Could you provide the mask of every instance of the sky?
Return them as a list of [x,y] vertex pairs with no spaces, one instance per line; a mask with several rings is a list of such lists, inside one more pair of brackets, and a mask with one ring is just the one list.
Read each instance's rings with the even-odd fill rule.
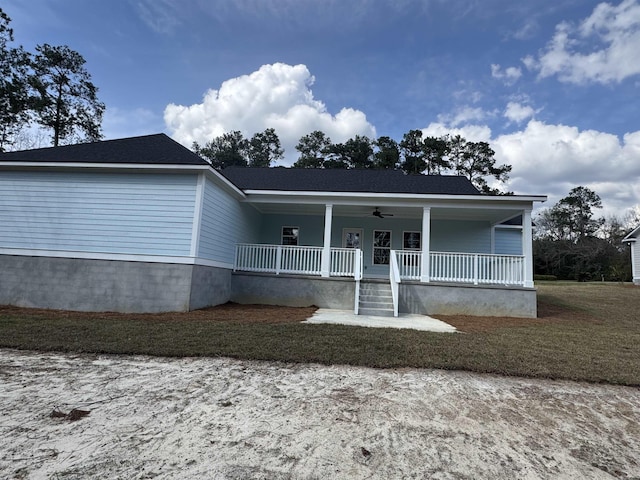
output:
[[286,151],[282,165],[290,165],[297,157],[295,146],[301,136],[320,129],[337,143],[357,135],[389,136],[399,141],[408,130],[421,129],[425,135],[460,134],[468,140],[490,142],[498,162],[513,165],[507,188],[517,194],[547,195],[549,207],[577,186],[587,186],[601,196],[605,208],[595,214],[622,216],[634,208],[640,212],[640,1],[540,0],[524,2],[506,0],[97,0],[3,0],[2,8],[11,18],[16,42],[32,52],[37,44],[66,45],[82,54],[106,110],[102,132],[109,139],[163,132],[190,148],[194,140],[202,144],[227,131],[240,130],[246,136],[274,127]]

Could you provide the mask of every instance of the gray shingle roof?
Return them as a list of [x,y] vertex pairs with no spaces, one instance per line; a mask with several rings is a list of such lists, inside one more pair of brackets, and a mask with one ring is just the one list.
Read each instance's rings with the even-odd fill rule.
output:
[[85,163],[159,164],[164,165],[209,165],[206,161],[191,151],[164,134],[155,134],[143,136],[81,144],[2,153],[0,155],[0,161],[39,162]]
[[438,175],[408,175],[399,170],[329,169],[264,168],[227,167],[221,173],[241,190],[311,191],[380,193],[437,194],[468,195],[482,195],[466,177]]

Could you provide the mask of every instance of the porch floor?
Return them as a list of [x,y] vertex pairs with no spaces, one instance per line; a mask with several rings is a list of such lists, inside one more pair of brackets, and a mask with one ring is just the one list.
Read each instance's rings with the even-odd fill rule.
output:
[[445,333],[455,333],[457,329],[453,326],[431,317],[417,314],[401,314],[397,317],[385,317],[361,315],[356,315],[350,310],[340,310],[336,309],[320,308],[308,319],[302,323],[323,324],[335,324],[381,328],[392,328],[409,329]]

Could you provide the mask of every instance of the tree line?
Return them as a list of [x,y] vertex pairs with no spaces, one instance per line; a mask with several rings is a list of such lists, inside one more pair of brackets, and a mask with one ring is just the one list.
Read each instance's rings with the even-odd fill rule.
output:
[[[450,174],[466,176],[482,193],[495,194],[510,194],[490,185],[488,179],[500,184],[508,181],[511,165],[496,165],[495,153],[486,142],[471,142],[458,135],[437,137],[423,136],[422,130],[411,130],[403,135],[402,141],[398,142],[386,135],[373,140],[365,136],[357,135],[342,143],[334,143],[324,132],[316,130],[300,138],[295,148],[299,156],[292,167],[299,168],[384,169],[399,169],[410,174]],[[211,163],[214,168],[221,169],[229,166],[270,167],[285,154],[274,128],[268,128],[263,132],[254,134],[249,140],[239,131],[233,131],[214,138],[203,146],[194,141],[193,150]]]
[[105,106],[98,98],[97,91],[85,66],[85,59],[77,52],[66,46],[53,46],[46,43],[36,46],[34,53],[28,52],[21,46],[13,46],[14,38],[9,16],[0,8],[0,152],[14,145],[19,137],[20,132],[32,125],[37,125],[51,132],[51,143],[55,146],[64,143],[75,143],[85,141],[96,141],[102,138],[101,124]]
[[561,279],[584,281],[592,280],[627,281],[631,279],[631,264],[629,246],[622,243],[622,239],[640,220],[636,215],[629,214],[621,218],[616,216],[604,217],[596,217],[594,210],[602,207],[601,199],[598,194],[586,187],[579,186],[572,189],[567,196],[558,201],[553,207],[542,210],[534,219],[535,224],[533,246],[534,270],[537,275],[551,276]]

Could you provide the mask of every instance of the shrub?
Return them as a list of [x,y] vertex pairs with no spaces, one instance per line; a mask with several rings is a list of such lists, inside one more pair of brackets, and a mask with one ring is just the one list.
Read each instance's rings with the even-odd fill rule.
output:
[[557,276],[553,275],[534,275],[534,281],[555,281],[557,280]]

